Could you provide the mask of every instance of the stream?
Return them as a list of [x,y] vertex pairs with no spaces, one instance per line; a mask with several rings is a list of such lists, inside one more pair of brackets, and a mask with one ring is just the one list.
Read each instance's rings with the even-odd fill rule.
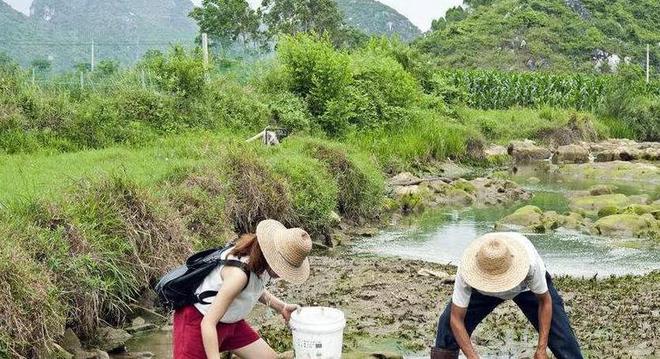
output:
[[[534,193],[534,198],[527,202],[505,207],[471,208],[456,210],[431,210],[413,218],[405,218],[371,238],[355,240],[346,252],[365,253],[445,264],[458,264],[462,252],[471,241],[480,235],[493,231],[495,222],[526,204],[536,205],[544,210],[553,210],[560,213],[568,211],[568,192],[578,190],[585,190],[595,184],[609,183],[604,178],[599,182],[560,178],[540,174],[533,168],[523,168],[512,179]],[[538,250],[551,274],[581,277],[635,275],[645,274],[660,269],[660,251],[657,247],[621,245],[610,239],[569,231],[560,231],[541,234],[526,234]],[[134,339],[127,344],[130,352],[152,352],[154,358],[171,359],[171,331],[157,331]],[[627,195],[648,194],[658,191],[657,183],[629,183],[616,183],[619,192]],[[397,349],[389,345],[379,345],[373,343],[373,351]],[[406,356],[406,358],[428,358],[423,354]],[[498,358],[509,358],[505,355]]]

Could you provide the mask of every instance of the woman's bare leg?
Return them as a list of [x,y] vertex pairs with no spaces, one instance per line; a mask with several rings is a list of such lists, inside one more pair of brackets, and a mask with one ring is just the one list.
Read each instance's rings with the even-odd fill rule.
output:
[[234,350],[233,353],[243,359],[277,359],[277,354],[263,339],[259,339],[251,344],[239,349]]

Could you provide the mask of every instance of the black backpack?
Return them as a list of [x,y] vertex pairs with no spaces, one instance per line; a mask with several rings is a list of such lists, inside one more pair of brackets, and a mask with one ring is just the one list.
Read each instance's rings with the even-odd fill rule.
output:
[[233,243],[223,248],[218,248],[206,250],[195,254],[188,258],[185,264],[171,271],[163,276],[155,286],[155,290],[158,296],[160,304],[166,308],[175,309],[198,303],[207,304],[212,304],[204,300],[217,295],[217,291],[205,291],[196,296],[195,292],[204,280],[208,274],[220,265],[237,267],[242,269],[248,276],[249,283],[250,273],[245,263],[239,260],[221,259],[222,254],[233,246]]

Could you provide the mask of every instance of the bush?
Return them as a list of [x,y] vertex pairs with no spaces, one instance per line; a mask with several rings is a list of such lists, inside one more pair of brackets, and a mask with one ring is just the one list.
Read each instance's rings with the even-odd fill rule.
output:
[[271,112],[273,121],[275,125],[280,126],[294,132],[300,132],[305,133],[312,130],[312,120],[304,102],[299,98],[288,92],[281,92],[268,95],[267,98],[268,105]]
[[[315,116],[319,116],[325,113],[329,102],[340,97],[351,80],[351,76],[349,68],[349,59],[346,54],[336,51],[329,40],[325,38],[318,39],[315,35],[301,34],[282,38],[278,46],[278,58],[284,66],[285,79],[288,90],[304,99],[307,103],[310,113]],[[333,133],[333,128],[326,128],[326,132]]]
[[294,223],[293,210],[293,205],[290,200],[290,194],[285,180],[280,176],[273,173],[271,169],[257,154],[254,150],[247,146],[237,144],[233,149],[229,150],[225,156],[223,167],[229,177],[227,181],[228,185],[227,202],[226,209],[228,218],[233,225],[235,231],[239,233],[254,233],[259,222],[266,219],[276,219],[286,224]]
[[0,285],[3,289],[0,293],[0,329],[0,358],[22,358],[45,357],[48,349],[53,344],[53,340],[63,333],[66,319],[62,303],[59,300],[59,292],[50,278],[48,270],[28,255],[15,241],[19,234],[3,226],[0,231]]
[[362,155],[348,153],[343,148],[324,141],[308,139],[302,142],[305,149],[313,157],[322,162],[337,184],[339,190],[337,208],[342,216],[354,221],[360,221],[364,219],[372,219],[378,216],[381,212],[384,199],[384,178],[374,160]]
[[287,152],[283,152],[270,158],[274,171],[285,178],[294,212],[294,216],[291,225],[304,228],[311,233],[325,233],[329,230],[332,221],[331,212],[336,209],[338,198],[338,191],[337,184],[328,173],[326,169],[318,160],[312,159],[301,154],[295,154]]
[[163,91],[188,99],[203,93],[205,89],[205,71],[203,61],[198,49],[188,53],[181,45],[176,45],[172,47],[168,56],[166,56],[159,51],[153,50],[147,53],[139,66],[147,70],[158,87]]
[[269,123],[270,115],[267,105],[263,102],[257,94],[248,87],[244,87],[234,81],[223,78],[219,78],[212,81],[209,86],[207,91],[206,100],[201,110],[206,112],[207,123],[203,126],[210,129],[229,128],[236,130],[260,131]]

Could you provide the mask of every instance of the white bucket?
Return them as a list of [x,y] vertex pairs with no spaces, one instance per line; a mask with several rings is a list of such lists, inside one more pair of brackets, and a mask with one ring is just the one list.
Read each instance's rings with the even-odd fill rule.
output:
[[296,359],[340,359],[342,354],[343,336],[343,331],[346,324],[345,316],[342,311],[336,309],[324,307],[305,307],[295,311],[291,316],[289,324],[292,330],[293,336],[293,346]]

